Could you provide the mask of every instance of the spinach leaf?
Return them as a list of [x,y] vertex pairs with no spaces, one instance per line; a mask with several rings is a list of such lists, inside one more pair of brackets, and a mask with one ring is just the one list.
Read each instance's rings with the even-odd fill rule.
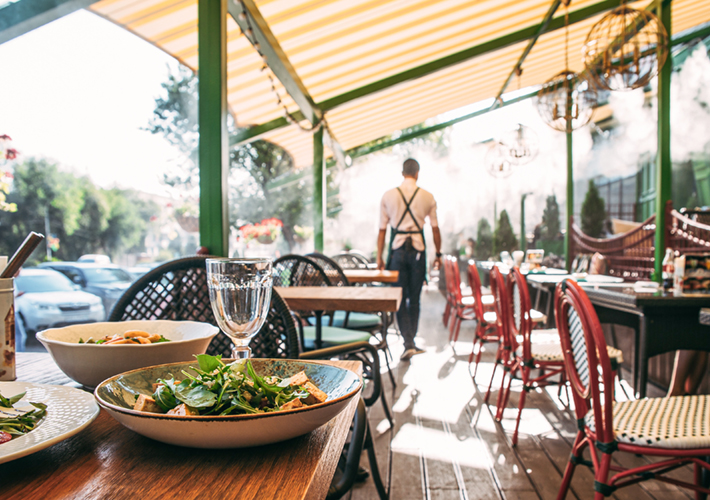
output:
[[216,369],[223,364],[221,360],[221,356],[213,356],[205,354],[195,355],[197,359],[200,369],[205,372],[210,373]]
[[176,407],[178,404],[174,394],[170,387],[166,384],[158,386],[153,395],[153,398],[158,406],[165,412],[166,412]]
[[193,408],[207,408],[213,405],[217,402],[217,394],[213,393],[205,385],[198,385],[193,388],[188,380],[185,380],[175,387],[175,398]]

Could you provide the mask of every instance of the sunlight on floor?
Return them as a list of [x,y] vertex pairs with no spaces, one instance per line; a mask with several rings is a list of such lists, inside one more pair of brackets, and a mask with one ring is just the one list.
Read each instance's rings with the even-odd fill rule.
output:
[[485,469],[488,468],[488,452],[484,444],[472,437],[462,439],[454,435],[438,430],[425,427],[419,427],[414,424],[404,424],[394,438],[392,444],[392,452],[416,456],[423,455],[428,459],[451,463],[458,462],[461,466]]

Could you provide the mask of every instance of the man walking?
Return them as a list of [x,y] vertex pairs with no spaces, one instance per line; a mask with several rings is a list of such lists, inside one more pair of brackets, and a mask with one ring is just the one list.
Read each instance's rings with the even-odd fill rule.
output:
[[[400,186],[386,192],[382,197],[380,213],[380,229],[378,237],[377,254],[378,269],[386,269],[399,271],[397,286],[402,287],[402,301],[397,314],[397,321],[404,340],[404,352],[401,358],[405,362],[413,356],[424,351],[416,346],[414,340],[417,333],[420,309],[420,296],[426,273],[426,247],[423,228],[427,216],[432,227],[436,256],[433,267],[438,268],[441,263],[441,239],[436,212],[436,202],[432,194],[416,185],[420,167],[415,159],[408,159],[404,162],[402,174],[405,179]],[[383,254],[387,227],[389,224],[391,231],[387,266],[383,260]]]

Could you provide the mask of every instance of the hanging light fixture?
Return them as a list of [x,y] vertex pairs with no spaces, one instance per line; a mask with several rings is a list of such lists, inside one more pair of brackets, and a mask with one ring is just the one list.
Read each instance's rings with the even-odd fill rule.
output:
[[592,27],[583,47],[583,56],[587,72],[601,88],[609,90],[630,90],[645,87],[658,73],[666,61],[668,54],[668,35],[663,25],[653,13],[646,10],[638,10],[628,6],[622,0],[622,5],[611,11]]
[[537,106],[538,112],[545,123],[557,131],[570,132],[584,126],[591,120],[594,109],[598,101],[596,86],[591,84],[586,78],[586,74],[580,75],[569,70],[568,57],[569,25],[569,16],[568,9],[570,0],[563,0],[565,7],[565,70],[556,75],[543,84],[537,96]]
[[501,143],[496,141],[491,146],[485,156],[485,163],[489,174],[496,178],[505,178],[510,176],[513,171],[513,166],[509,159],[509,153],[506,147]]
[[[503,135],[499,141],[504,149],[507,151],[508,161],[515,166],[526,164],[530,162],[537,156],[539,148],[539,143],[537,135],[531,128],[519,123],[515,129],[510,131]],[[517,81],[518,91],[520,91],[520,80],[522,73],[522,68],[518,66],[515,70]]]
[[510,131],[502,136],[499,142],[501,146],[507,154],[507,159],[511,164],[516,166],[526,164],[530,162],[537,156],[539,149],[539,143],[537,135],[531,128],[519,123],[516,129]]

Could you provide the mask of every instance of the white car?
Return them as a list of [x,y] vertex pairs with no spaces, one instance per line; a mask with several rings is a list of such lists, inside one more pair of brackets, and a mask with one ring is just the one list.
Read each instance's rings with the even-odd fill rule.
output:
[[105,313],[101,298],[93,294],[78,290],[78,286],[61,273],[48,269],[23,269],[14,281],[17,342],[16,347],[18,351],[23,351],[27,334],[32,335],[38,331],[49,328],[66,326],[72,324],[104,321]]

